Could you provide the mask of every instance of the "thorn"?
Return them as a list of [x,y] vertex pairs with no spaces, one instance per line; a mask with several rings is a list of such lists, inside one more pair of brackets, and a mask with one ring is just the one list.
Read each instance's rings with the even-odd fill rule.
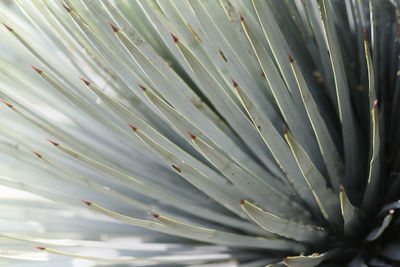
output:
[[135,133],[137,130],[137,128],[132,125],[128,123],[128,125]]
[[245,201],[246,200],[240,199],[239,202],[240,200],[240,205],[244,205]]
[[344,188],[343,185],[340,185],[340,192],[344,192]]
[[1,100],[4,104],[10,108],[14,107],[12,106],[14,105],[12,105],[7,102],[3,100]]
[[4,23],[1,23],[5,28],[11,32],[15,31],[10,27]]
[[172,165],[172,169],[173,167],[177,172],[181,173],[181,169],[174,165]]
[[80,201],[82,202],[88,206],[91,206],[92,204],[93,203],[83,200]]
[[82,78],[79,78],[88,86],[90,86],[90,82]]
[[239,12],[239,16],[241,21],[244,21],[244,19],[240,11]]
[[237,88],[238,86],[238,85],[234,79],[232,78],[231,78],[234,88]]
[[363,35],[364,41],[367,41],[367,35],[366,28],[364,28],[363,31]]
[[53,145],[57,147],[59,144],[49,139],[45,139],[48,141]]
[[115,33],[119,31],[119,29],[112,24],[110,22],[109,25],[110,25],[112,29]]
[[286,126],[286,125],[281,126],[283,127],[283,133],[286,134],[287,134],[288,130]]
[[160,215],[153,213],[151,213],[151,214],[156,220],[159,216]]
[[147,88],[138,83],[136,84],[144,91],[148,90],[147,89]]
[[46,248],[44,247],[37,246],[39,247],[34,247],[36,248],[43,251],[44,250],[46,250]]
[[373,104],[373,109],[376,109],[378,103],[378,99],[376,99]]
[[191,139],[195,140],[193,139],[196,139],[196,136],[194,135],[188,130],[187,132],[191,138]]
[[289,62],[292,63],[293,63],[293,59],[290,54],[289,52],[288,54]]
[[170,32],[171,35],[175,43],[177,43],[179,40],[175,35]]
[[62,4],[62,5],[66,10],[68,13],[71,12],[71,9],[68,7],[63,3]]
[[34,154],[39,158],[42,158],[42,155],[37,152],[34,151],[30,151]]
[[40,74],[43,72],[37,68],[33,66],[31,66],[34,70]]

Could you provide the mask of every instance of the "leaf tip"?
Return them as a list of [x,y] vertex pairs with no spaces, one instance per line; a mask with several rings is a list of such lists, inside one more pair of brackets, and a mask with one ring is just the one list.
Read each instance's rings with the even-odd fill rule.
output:
[[244,21],[244,19],[241,12],[239,10],[239,13],[238,11],[240,19],[243,23]]
[[288,132],[288,130],[286,125],[284,125],[282,126],[284,135],[286,135]]
[[186,132],[189,134],[190,138],[194,140],[195,138],[196,140],[196,136],[189,131]]
[[88,81],[82,78],[79,79],[81,80],[88,86],[90,86],[91,83]]
[[375,99],[373,103],[373,109],[376,109],[377,106],[379,101],[377,100],[379,99]]
[[137,128],[132,125],[128,123],[128,125],[135,133],[137,130]]
[[46,139],[46,140],[56,147],[60,145],[59,144],[49,139]]
[[294,61],[290,54],[289,52],[288,54],[288,58],[290,63],[294,63],[292,62]]
[[34,248],[44,251],[42,250],[47,250],[45,249],[47,248],[38,246]]
[[181,169],[178,167],[174,165],[171,165],[173,169],[174,169],[178,172],[181,173]]
[[341,193],[344,192],[344,186],[342,185],[340,185],[339,189],[340,187],[340,191]]
[[3,102],[7,107],[11,108],[14,106],[12,105],[7,102],[3,100],[0,101]]
[[156,218],[155,219],[159,218],[159,214],[153,213],[151,213],[152,217]]
[[39,69],[33,66],[31,66],[37,73],[42,74],[42,71]]
[[170,33],[175,43],[177,43],[179,40],[171,31]]
[[93,203],[83,200],[80,201],[82,202],[88,206],[91,206],[92,204]]
[[42,155],[35,151],[30,151],[38,157],[38,158],[42,158]]
[[109,24],[115,34],[116,33],[120,30],[117,28],[117,27],[110,23]]
[[234,79],[232,78],[231,78],[234,88],[237,88],[238,86],[238,85]]
[[63,3],[61,3],[62,5],[68,13],[71,12],[71,9],[68,7]]
[[10,27],[4,23],[1,23],[5,28],[11,32],[15,31]]
[[136,84],[143,90],[141,91],[145,91],[148,89],[142,85],[138,83]]
[[241,199],[240,200],[239,199],[240,205],[244,205],[245,204],[245,200]]

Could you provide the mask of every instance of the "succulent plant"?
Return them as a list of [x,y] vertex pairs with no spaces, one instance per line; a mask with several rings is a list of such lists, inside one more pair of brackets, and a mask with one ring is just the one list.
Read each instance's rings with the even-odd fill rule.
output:
[[400,208],[399,45],[400,0],[248,0],[139,0],[106,0],[0,1],[0,20],[4,26],[0,32],[0,96],[5,105],[1,110],[0,151],[1,216],[0,263],[4,266],[145,266],[400,266],[400,220],[395,210]]

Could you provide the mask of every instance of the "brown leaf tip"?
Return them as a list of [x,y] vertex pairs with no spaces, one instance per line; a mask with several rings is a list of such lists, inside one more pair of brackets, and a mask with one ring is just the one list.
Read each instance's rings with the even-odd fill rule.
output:
[[364,41],[367,41],[367,35],[366,28],[364,28],[363,31],[363,35]]
[[4,23],[1,24],[5,27],[5,28],[11,32],[15,31],[10,27]]
[[148,89],[142,85],[138,83],[138,86],[144,91],[146,91]]
[[112,29],[115,33],[119,31],[119,29],[112,24],[110,22],[109,25],[110,25]]
[[223,50],[219,50],[219,52],[224,61],[227,62],[227,59],[222,51]]
[[47,249],[44,247],[36,246],[38,247],[34,247],[36,248],[43,251],[43,250]]
[[155,219],[159,218],[159,214],[151,213],[151,214]]
[[174,168],[177,172],[181,173],[181,169],[178,167],[174,165],[171,165],[173,169]]
[[287,134],[288,130],[286,126],[287,125],[283,125],[282,127],[283,129],[283,133],[286,134]]
[[293,63],[294,60],[293,59],[290,54],[289,52],[288,54],[289,62],[292,63]]
[[240,20],[243,21],[244,21],[244,19],[240,11],[238,12],[239,14]]
[[82,78],[79,78],[88,86],[90,86],[90,82]]
[[59,144],[49,139],[46,140],[48,141],[53,145],[57,147]]
[[1,100],[7,107],[12,108],[13,106],[7,102],[3,100]]
[[30,151],[34,154],[39,158],[42,158],[42,155],[37,152],[34,151]]
[[240,200],[239,199],[240,205],[244,205],[245,204],[245,200],[241,199]]
[[65,9],[67,12],[71,12],[71,9],[68,7],[63,3],[62,4],[62,5]]
[[196,139],[196,136],[189,131],[187,131],[187,132],[191,138],[191,139],[195,140],[193,139]]
[[237,88],[238,86],[238,85],[234,79],[232,78],[231,78],[234,88]]
[[373,109],[377,109],[376,108],[378,104],[378,99],[376,99],[373,103]]
[[130,124],[127,125],[135,132],[137,131],[137,128]]
[[175,43],[177,43],[179,40],[174,34],[170,32],[171,35]]
[[91,206],[92,204],[93,203],[83,200],[80,201],[82,202],[88,206]]
[[343,185],[340,185],[340,192],[344,192],[344,188]]
[[33,66],[31,66],[37,73],[41,74],[43,72],[41,70]]

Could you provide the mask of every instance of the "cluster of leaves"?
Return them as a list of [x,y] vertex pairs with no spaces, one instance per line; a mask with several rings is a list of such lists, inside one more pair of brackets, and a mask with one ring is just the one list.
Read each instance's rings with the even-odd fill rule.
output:
[[30,263],[36,266],[85,265],[140,266],[336,266],[348,263],[352,266],[395,266],[399,264],[400,230],[396,209],[400,208],[400,180],[397,175],[400,170],[399,71],[400,0],[394,0],[292,0],[140,0],[108,0],[0,1],[0,20],[4,26],[0,33],[0,96],[6,107],[1,109],[0,152],[0,185],[30,193],[21,197],[6,197],[1,203],[0,264]]

